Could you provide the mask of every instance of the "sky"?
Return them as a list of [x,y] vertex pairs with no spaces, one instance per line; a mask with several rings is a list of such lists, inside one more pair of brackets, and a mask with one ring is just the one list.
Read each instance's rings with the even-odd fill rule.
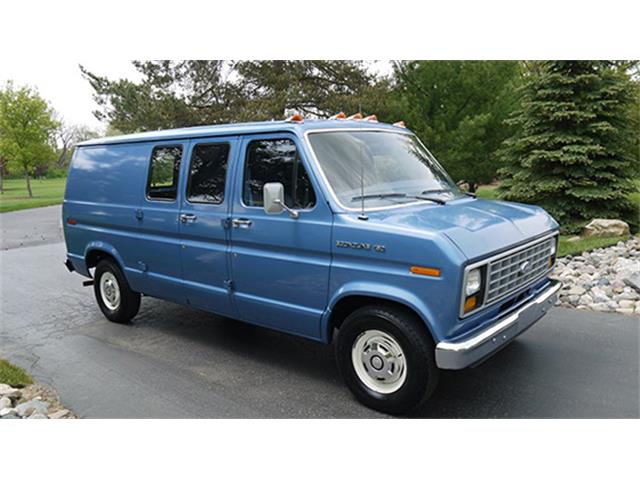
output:
[[[79,68],[80,63],[91,72],[100,75],[106,76],[111,79],[126,78],[134,81],[139,80],[140,76],[129,60],[118,60],[110,59],[98,60],[94,59],[78,60],[51,58],[50,60],[24,61],[17,59],[3,60],[0,72],[0,86],[4,86],[8,80],[12,80],[15,86],[27,85],[36,88],[42,97],[48,101],[53,108],[62,118],[65,122],[71,125],[84,125],[96,130],[104,131],[106,125],[95,118],[92,112],[98,108],[92,98],[93,91],[88,81],[83,78]],[[391,71],[389,62],[385,61],[373,62],[371,69],[379,73],[387,74]]]
[[128,60],[115,60],[111,59],[103,61],[95,60],[77,61],[66,59],[52,58],[51,60],[21,61],[17,59],[3,60],[0,72],[0,85],[4,86],[7,80],[12,80],[15,86],[27,85],[36,88],[40,94],[67,123],[75,125],[85,125],[95,129],[103,130],[106,126],[95,118],[92,113],[97,107],[92,98],[93,91],[88,82],[83,78],[78,65],[82,64],[91,72],[111,78],[128,78],[136,81],[139,77],[135,69]]

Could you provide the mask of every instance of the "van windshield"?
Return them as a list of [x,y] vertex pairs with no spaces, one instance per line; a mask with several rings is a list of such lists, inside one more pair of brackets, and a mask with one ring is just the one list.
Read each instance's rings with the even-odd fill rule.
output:
[[310,144],[323,172],[340,203],[345,207],[356,208],[363,202],[367,208],[380,207],[417,201],[421,198],[432,198],[445,201],[463,195],[458,188],[434,157],[413,135],[392,132],[344,130],[346,131],[315,132],[308,135]]

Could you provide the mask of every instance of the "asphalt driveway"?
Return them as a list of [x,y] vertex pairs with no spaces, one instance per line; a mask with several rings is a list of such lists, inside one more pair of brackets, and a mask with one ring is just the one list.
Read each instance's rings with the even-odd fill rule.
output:
[[[38,380],[55,386],[63,402],[81,417],[194,418],[259,418],[270,417],[375,418],[384,416],[359,405],[350,395],[338,376],[331,347],[149,298],[144,298],[140,313],[132,326],[107,323],[95,303],[92,289],[81,287],[82,276],[68,273],[63,264],[65,249],[59,233],[59,206],[0,215],[2,241],[0,287],[0,355],[30,370]],[[438,391],[419,416],[453,418],[622,418],[639,417],[639,318],[556,308],[515,342],[479,367],[459,372],[445,372]]]

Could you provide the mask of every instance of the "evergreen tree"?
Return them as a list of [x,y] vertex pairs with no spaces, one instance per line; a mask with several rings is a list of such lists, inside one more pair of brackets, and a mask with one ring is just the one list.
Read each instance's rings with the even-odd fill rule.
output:
[[515,61],[410,61],[395,63],[397,110],[396,117],[404,119],[410,129],[419,136],[456,181],[463,180],[468,183],[471,191],[475,191],[478,184],[491,182],[495,177],[499,164],[497,153],[502,143],[513,132],[504,125],[505,120],[514,109],[517,98],[513,92],[521,77],[521,64]]
[[624,219],[637,226],[637,208],[628,199],[629,193],[635,191],[634,178],[638,169],[637,154],[634,150],[638,133],[629,120],[629,112],[637,108],[633,83],[625,71],[613,62],[595,61],[548,61],[539,63],[532,68],[523,87],[521,105],[509,121],[518,130],[505,144],[501,174],[501,195],[504,199],[537,204],[548,210],[559,222],[565,233],[577,233],[591,218]]
[[350,113],[360,111],[384,114],[384,99],[390,88],[387,81],[380,81],[370,72],[365,62],[320,60],[316,61],[242,61],[195,60],[180,61],[161,60],[157,61],[133,61],[142,78],[140,82],[133,82],[127,79],[113,80],[92,73],[81,66],[81,71],[95,91],[94,98],[100,109],[93,114],[100,120],[107,121],[112,128],[125,133],[148,130],[232,122],[282,119],[294,112],[302,113],[306,116],[328,116],[343,110]]

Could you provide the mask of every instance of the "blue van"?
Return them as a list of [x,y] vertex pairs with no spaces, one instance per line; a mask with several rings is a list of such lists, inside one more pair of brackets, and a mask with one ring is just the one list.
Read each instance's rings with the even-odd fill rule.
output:
[[402,124],[379,124],[374,117],[346,119],[341,115],[328,120],[304,120],[297,115],[286,121],[196,127],[119,136],[81,143],[77,148],[69,172],[63,210],[68,269],[90,278],[100,310],[111,322],[128,322],[137,314],[143,294],[322,342],[334,342],[337,362],[347,386],[362,403],[377,410],[397,414],[418,408],[429,398],[437,384],[440,369],[461,369],[483,361],[539,320],[554,303],[561,284],[548,278],[556,260],[558,225],[542,208],[520,204],[482,200],[461,192],[425,146]]

